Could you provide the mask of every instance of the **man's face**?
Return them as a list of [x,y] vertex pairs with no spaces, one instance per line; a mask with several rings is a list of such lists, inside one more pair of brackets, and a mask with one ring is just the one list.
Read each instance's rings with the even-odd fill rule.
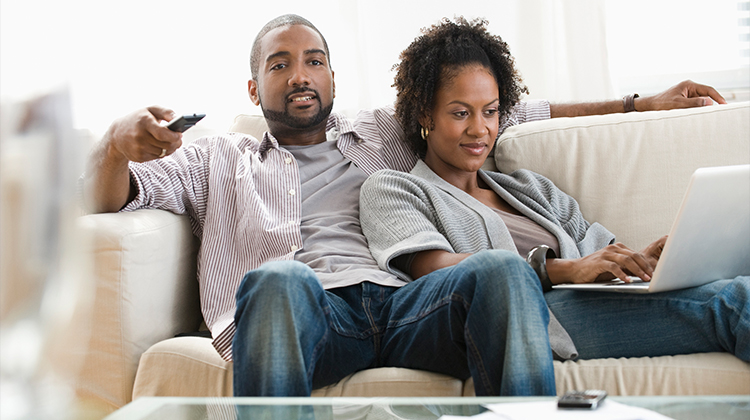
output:
[[322,125],[324,127],[332,108],[335,95],[335,85],[323,42],[320,36],[312,29],[303,25],[293,25],[274,29],[266,34],[261,41],[261,59],[256,80],[250,80],[248,86],[251,99],[256,105],[260,105],[272,131],[274,127],[278,130],[307,130]]

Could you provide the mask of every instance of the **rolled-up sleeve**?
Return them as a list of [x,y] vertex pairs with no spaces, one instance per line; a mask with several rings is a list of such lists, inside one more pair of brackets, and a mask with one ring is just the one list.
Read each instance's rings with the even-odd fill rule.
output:
[[523,101],[518,103],[507,117],[501,121],[498,135],[502,134],[502,132],[510,126],[522,124],[527,122],[543,120],[551,118],[550,105],[547,100],[532,100],[530,101]]
[[433,209],[425,197],[420,197],[420,188],[412,183],[402,174],[387,170],[375,173],[363,184],[360,194],[360,219],[363,232],[367,238],[370,249],[380,268],[408,281],[412,279],[410,275],[399,269],[392,261],[397,257],[426,250],[442,250],[454,252],[450,243],[437,228],[438,221]]

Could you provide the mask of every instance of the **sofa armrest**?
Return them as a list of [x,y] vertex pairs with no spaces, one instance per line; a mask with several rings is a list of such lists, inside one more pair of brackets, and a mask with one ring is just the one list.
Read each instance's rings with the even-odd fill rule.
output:
[[199,241],[193,236],[188,218],[159,210],[139,210],[131,212],[88,215],[78,218],[78,227],[92,239],[92,254],[95,276],[95,294],[91,324],[91,335],[76,388],[80,398],[102,407],[118,408],[131,400],[135,374],[141,354],[153,344],[182,332],[197,330],[201,321],[196,272],[196,255]]
[[750,164],[750,103],[743,103],[678,110],[555,119],[519,125],[506,130],[498,140],[495,153],[495,164],[500,171],[508,173],[520,168],[528,169],[548,177],[561,189],[577,199],[587,220],[601,223],[616,235],[617,239],[633,249],[639,250],[668,232],[676,215],[692,174],[698,167]]

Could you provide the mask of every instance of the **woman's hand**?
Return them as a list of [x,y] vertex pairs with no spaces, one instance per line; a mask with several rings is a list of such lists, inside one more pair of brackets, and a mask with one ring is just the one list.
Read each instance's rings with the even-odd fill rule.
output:
[[613,244],[583,258],[570,260],[556,259],[547,260],[547,270],[552,284],[569,283],[587,283],[617,278],[625,282],[629,282],[628,276],[636,276],[646,281],[650,281],[654,269],[663,249],[667,237],[664,236],[646,247],[640,252],[636,252],[620,243]]

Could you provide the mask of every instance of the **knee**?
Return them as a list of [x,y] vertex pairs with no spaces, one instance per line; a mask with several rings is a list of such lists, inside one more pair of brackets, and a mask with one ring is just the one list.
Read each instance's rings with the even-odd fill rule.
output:
[[716,295],[726,306],[735,308],[740,312],[746,312],[750,311],[750,276],[741,276],[730,280],[718,281],[714,283],[718,285],[719,289]]
[[475,254],[463,261],[467,270],[471,273],[471,277],[476,280],[478,287],[488,286],[494,290],[505,290],[528,289],[541,292],[541,286],[536,275],[529,265],[518,253],[504,250],[486,250]]
[[314,271],[304,264],[296,261],[277,261],[265,263],[257,269],[247,272],[238,289],[236,296],[238,303],[251,297],[256,301],[262,300],[267,301],[314,290],[323,289]]

